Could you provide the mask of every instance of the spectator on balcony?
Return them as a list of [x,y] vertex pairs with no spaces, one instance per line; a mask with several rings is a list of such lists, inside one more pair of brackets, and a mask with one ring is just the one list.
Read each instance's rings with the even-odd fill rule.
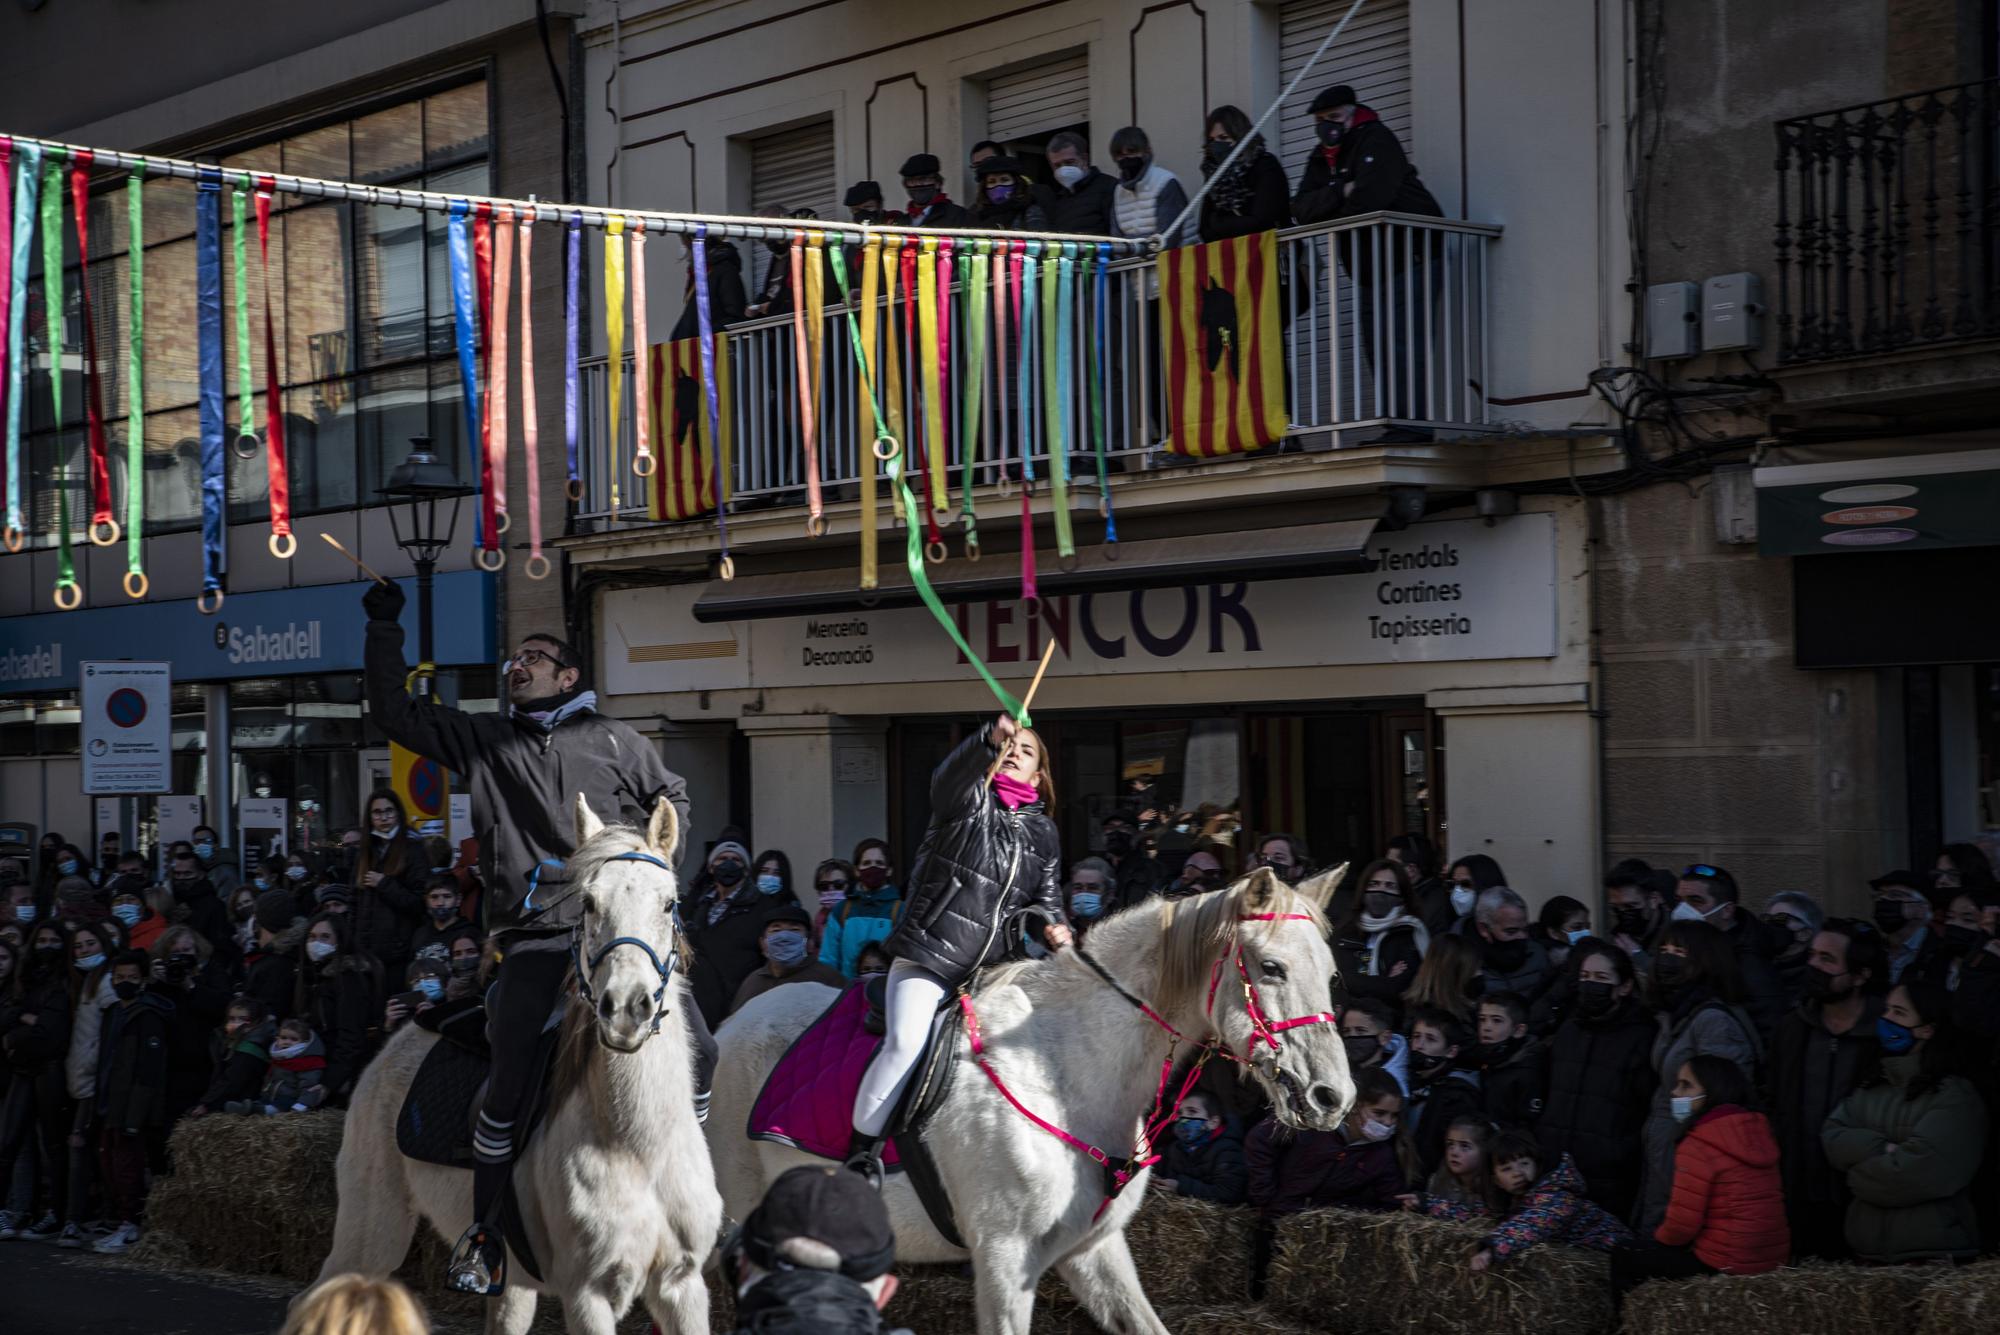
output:
[[[1290,220],[1290,206],[1283,167],[1267,150],[1261,135],[1253,136],[1250,118],[1236,106],[1226,104],[1212,109],[1205,120],[1203,171],[1209,189],[1202,202],[1199,225],[1200,240],[1204,242],[1231,238],[1284,227]],[[1223,165],[1240,142],[1246,146],[1225,171]]]
[[1359,102],[1353,86],[1340,84],[1321,91],[1310,106],[1319,147],[1307,158],[1292,206],[1294,215],[1301,224],[1333,221],[1375,211],[1392,211],[1432,217],[1443,217],[1442,210],[1421,180],[1394,133],[1375,110]]
[[[759,319],[791,314],[796,300],[792,284],[790,264],[790,240],[788,235],[766,239],[763,243],[770,256],[755,300],[748,304],[744,312],[746,319]],[[810,209],[787,211],[780,206],[768,205],[757,210],[757,217],[771,219],[810,218],[818,216]]]
[[1120,178],[1113,192],[1111,236],[1141,240],[1161,233],[1166,248],[1186,244],[1191,237],[1185,224],[1170,235],[1164,235],[1186,207],[1188,194],[1175,174],[1156,164],[1147,134],[1141,127],[1127,126],[1114,133],[1109,147]]
[[[708,300],[711,331],[718,332],[744,319],[748,300],[743,277],[742,253],[730,241],[711,238],[705,242]],[[693,249],[690,243],[684,255],[686,270],[682,312],[670,335],[672,341],[698,337],[700,330],[696,277],[693,266]]]
[[1052,231],[1107,236],[1111,235],[1115,187],[1113,180],[1092,165],[1087,141],[1079,134],[1066,130],[1051,137],[1045,152],[1054,176],[1054,184],[1045,191],[1044,202]]
[[937,157],[928,153],[918,153],[907,159],[901,166],[900,175],[909,200],[906,216],[910,225],[928,228],[967,228],[973,225],[972,213],[964,207],[950,200],[944,192],[940,164]]
[[1049,220],[1041,205],[1035,202],[1033,190],[1019,163],[1010,157],[997,155],[986,159],[978,167],[978,190],[973,207],[974,225],[982,229],[1020,231],[1049,231]]
[[850,220],[856,224],[881,225],[902,225],[909,221],[904,213],[889,211],[885,207],[883,190],[879,183],[865,179],[848,188],[842,203],[850,212]]

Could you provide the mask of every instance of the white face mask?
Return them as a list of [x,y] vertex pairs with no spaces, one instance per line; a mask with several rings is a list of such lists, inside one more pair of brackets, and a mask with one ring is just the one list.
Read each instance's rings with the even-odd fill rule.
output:
[[1671,916],[1675,920],[1680,921],[1699,922],[1704,921],[1724,907],[1719,903],[1706,912],[1697,909],[1684,900],[1678,902]]
[[1472,912],[1478,893],[1470,886],[1454,886],[1450,893],[1450,900],[1454,914],[1462,918]]
[[1363,1137],[1372,1142],[1378,1142],[1391,1138],[1395,1133],[1395,1127],[1370,1118],[1365,1117],[1361,1127]]
[[309,1042],[302,1041],[293,1043],[273,1045],[270,1050],[272,1057],[279,1059],[289,1059],[301,1056],[309,1046]]
[[308,942],[306,948],[309,958],[316,962],[323,961],[335,953],[336,943],[316,940]]
[[1686,1123],[1694,1115],[1697,1104],[1706,1096],[1675,1096],[1670,1099],[1671,1114],[1677,1123]]
[[1088,173],[1086,168],[1073,164],[1066,164],[1055,169],[1054,176],[1059,183],[1068,188],[1073,188],[1084,179]]

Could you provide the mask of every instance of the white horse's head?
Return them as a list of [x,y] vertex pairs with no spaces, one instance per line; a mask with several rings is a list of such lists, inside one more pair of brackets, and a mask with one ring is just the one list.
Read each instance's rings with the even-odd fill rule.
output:
[[579,793],[574,806],[576,852],[571,862],[582,907],[575,946],[578,995],[591,1012],[599,1042],[617,1052],[633,1053],[660,1028],[671,1007],[680,946],[674,910],[679,887],[672,866],[679,835],[677,813],[666,797],[659,799],[643,832],[628,826],[605,826]]
[[1333,890],[1346,870],[1344,865],[1293,888],[1263,867],[1226,888],[1169,905],[1170,920],[1191,914],[1195,920],[1182,931],[1170,931],[1166,975],[1171,989],[1201,988],[1203,1014],[1228,1051],[1246,1062],[1250,1074],[1262,1084],[1278,1118],[1289,1126],[1332,1131],[1353,1105],[1356,1089],[1332,1012],[1331,981],[1335,971],[1324,913]]

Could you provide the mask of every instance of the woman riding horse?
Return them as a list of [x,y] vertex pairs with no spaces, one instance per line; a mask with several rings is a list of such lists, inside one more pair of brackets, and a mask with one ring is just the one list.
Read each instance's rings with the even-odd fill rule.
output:
[[886,1035],[857,1091],[848,1166],[880,1187],[883,1137],[923,1052],[932,1019],[944,1000],[984,965],[1005,955],[1018,928],[1009,925],[1026,910],[1041,923],[1040,939],[1053,951],[1071,943],[1059,885],[1061,863],[1059,835],[1047,812],[1054,795],[1039,736],[1003,714],[993,726],[967,737],[932,774],[933,815],[915,860],[905,913],[886,943],[892,962],[887,982]]

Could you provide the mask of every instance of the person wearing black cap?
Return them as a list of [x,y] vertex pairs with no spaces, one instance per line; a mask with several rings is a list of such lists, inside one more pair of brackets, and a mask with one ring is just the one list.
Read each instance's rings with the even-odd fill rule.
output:
[[843,206],[850,210],[851,221],[858,224],[889,225],[900,225],[908,222],[904,214],[885,210],[883,190],[879,183],[871,180],[865,180],[856,183],[848,189],[843,199]]
[[811,914],[788,896],[780,896],[783,902],[764,910],[758,944],[765,963],[742,981],[727,1012],[733,1014],[754,998],[783,985],[803,982],[820,983],[840,990],[850,981],[838,971],[810,956]]
[[983,160],[978,169],[978,192],[974,200],[973,216],[978,227],[997,230],[1034,231],[1049,230],[1047,215],[1035,198],[1033,187],[1017,161],[1005,155],[996,155]]
[[900,168],[900,178],[910,200],[906,214],[909,225],[930,228],[965,228],[974,225],[971,212],[948,198],[944,191],[940,164],[937,157],[929,153],[918,153],[907,159]]
[[873,1335],[886,1329],[880,1314],[896,1291],[894,1235],[881,1197],[853,1173],[803,1165],[781,1175],[723,1251],[723,1268],[736,1296],[736,1332],[813,1332],[817,1335]]

